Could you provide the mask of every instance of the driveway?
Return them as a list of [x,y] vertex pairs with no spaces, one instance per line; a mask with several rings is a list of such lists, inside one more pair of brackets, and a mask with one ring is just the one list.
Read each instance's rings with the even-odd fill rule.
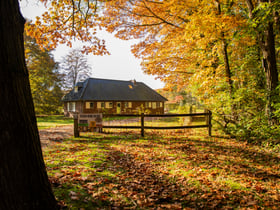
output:
[[45,129],[39,130],[40,139],[41,141],[42,147],[46,146],[52,142],[59,142],[66,138],[69,138],[73,136],[73,125],[67,125],[65,126],[59,126],[47,129]]

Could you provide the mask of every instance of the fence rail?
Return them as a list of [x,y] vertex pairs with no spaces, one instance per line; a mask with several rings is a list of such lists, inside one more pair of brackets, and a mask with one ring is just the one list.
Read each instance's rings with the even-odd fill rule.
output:
[[[153,129],[157,130],[162,129],[179,129],[200,128],[208,128],[208,135],[211,136],[212,125],[211,120],[212,122],[212,115],[211,111],[207,111],[209,112],[202,113],[198,113],[180,114],[166,114],[162,115],[148,114],[141,114],[135,115],[123,114],[104,114],[103,116],[104,118],[109,117],[140,117],[141,119],[141,124],[140,126],[136,126],[110,125],[103,125],[103,128],[122,129],[141,129],[141,135],[143,138],[145,131],[145,129]],[[171,117],[195,117],[197,116],[202,116],[206,117],[206,124],[204,125],[194,125],[174,126],[145,126],[145,118],[152,117],[162,117],[166,118]]]
[[[165,114],[161,115],[151,114],[143,114],[145,113],[139,114],[103,114],[103,119],[110,117],[139,117],[140,119],[141,125],[136,126],[128,125],[102,125],[102,128],[121,129],[141,129],[141,136],[144,137],[145,130],[148,129],[158,129],[156,130],[163,129],[178,129],[199,128],[208,128],[208,135],[211,136],[212,130],[212,112],[210,111],[206,111],[208,112],[200,113],[179,114]],[[204,125],[193,125],[173,126],[145,126],[145,118],[149,118],[154,117],[160,118],[165,117],[163,118],[174,117],[196,117],[198,116],[204,116],[206,120],[206,124]],[[77,119],[74,118],[74,136],[77,137],[79,136],[79,132],[77,123]]]

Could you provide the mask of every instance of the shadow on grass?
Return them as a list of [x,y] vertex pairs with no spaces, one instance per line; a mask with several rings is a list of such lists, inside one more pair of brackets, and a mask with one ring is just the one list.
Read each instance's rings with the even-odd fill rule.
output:
[[83,136],[79,138],[69,139],[54,145],[45,152],[47,166],[56,197],[70,209],[82,208],[87,209],[155,209],[159,208],[166,209],[181,209],[185,207],[195,209],[223,209],[246,208],[273,208],[279,206],[280,202],[279,193],[279,157],[275,154],[262,151],[231,139],[202,138],[193,138],[189,136],[179,135],[173,136],[153,135],[140,138],[138,134],[132,134],[122,133],[121,135],[101,134]]

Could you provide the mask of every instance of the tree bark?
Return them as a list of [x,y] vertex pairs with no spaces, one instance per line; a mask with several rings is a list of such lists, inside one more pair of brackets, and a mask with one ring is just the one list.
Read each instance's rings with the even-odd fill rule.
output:
[[269,123],[272,124],[277,124],[277,120],[274,116],[273,114],[275,110],[272,105],[273,103],[277,102],[277,98],[279,95],[277,88],[279,82],[278,79],[278,73],[276,61],[275,43],[274,34],[273,23],[269,23],[267,27],[267,29],[264,33],[263,39],[261,42],[261,48],[263,56],[263,67],[266,74],[266,79],[268,95],[267,110],[267,114],[269,117]]
[[49,209],[58,209],[57,203],[53,195],[52,190],[47,175],[45,165],[43,159],[32,98],[30,88],[27,69],[25,64],[23,34],[25,21],[20,12],[18,0],[1,0],[0,4],[0,98],[1,102],[0,117],[0,209],[19,210],[24,209],[28,210]]
[[[272,105],[272,104],[277,102],[277,98],[279,97],[279,91],[276,89],[279,84],[278,73],[276,57],[275,43],[274,32],[274,21],[272,17],[270,22],[265,26],[265,31],[259,32],[258,36],[258,40],[260,48],[262,53],[263,59],[263,68],[265,72],[266,76],[266,80],[267,98],[267,103],[266,114],[269,118],[268,123],[271,124],[278,124],[278,120],[276,118],[273,114],[275,110]],[[252,0],[246,0],[247,5],[249,12],[249,18],[251,19],[255,18],[253,13],[254,7]],[[259,3],[272,3],[272,0],[260,0]]]

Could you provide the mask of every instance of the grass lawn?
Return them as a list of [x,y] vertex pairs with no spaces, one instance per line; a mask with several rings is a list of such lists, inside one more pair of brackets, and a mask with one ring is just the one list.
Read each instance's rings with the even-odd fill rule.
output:
[[53,127],[73,124],[73,118],[67,118],[62,115],[52,115],[48,116],[45,116],[37,117],[37,125],[39,130],[42,129],[52,128]]
[[139,132],[103,134],[82,133],[82,137],[78,138],[66,139],[62,142],[54,142],[43,149],[44,156],[50,180],[56,197],[60,203],[70,209],[195,209],[279,209],[280,203],[280,154],[277,148],[272,149],[251,145],[247,143],[221,137],[208,137],[205,128],[193,131],[189,129],[185,132],[177,131],[154,131],[147,132],[145,138],[140,137]]

